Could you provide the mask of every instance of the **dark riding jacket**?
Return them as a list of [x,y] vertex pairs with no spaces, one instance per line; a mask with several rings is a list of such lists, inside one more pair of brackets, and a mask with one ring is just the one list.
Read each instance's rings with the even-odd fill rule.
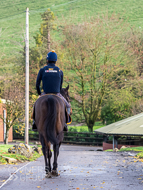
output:
[[36,84],[36,88],[39,96],[40,94],[41,96],[41,92],[40,85],[42,79],[42,81],[43,89],[46,94],[49,93],[59,93],[61,91],[63,80],[63,72],[56,66],[54,65],[56,64],[50,63],[48,65],[40,69],[37,77]]

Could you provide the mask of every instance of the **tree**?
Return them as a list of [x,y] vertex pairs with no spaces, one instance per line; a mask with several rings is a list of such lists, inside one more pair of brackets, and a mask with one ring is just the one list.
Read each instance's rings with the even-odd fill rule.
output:
[[55,19],[54,13],[49,9],[43,13],[42,15],[41,13],[41,18],[42,22],[40,27],[39,29],[39,33],[37,33],[34,37],[36,45],[36,46],[30,49],[30,55],[29,59],[30,65],[30,96],[31,96],[36,93],[35,86],[35,80],[37,76],[39,69],[45,65],[46,65],[46,56],[49,51],[50,51],[51,47],[51,45],[50,45],[52,40],[50,35],[51,31],[56,29],[56,24],[54,23]]
[[139,67],[137,67],[140,78],[143,74],[143,41],[142,32],[134,30],[135,29],[131,28],[131,31],[130,31],[126,34],[124,38],[125,38],[127,44],[126,48],[132,52],[133,54],[137,56],[137,66]]
[[116,91],[110,95],[106,100],[105,98],[102,105],[101,114],[101,118],[103,122],[103,123],[107,125],[118,121],[131,116],[132,114],[133,116],[132,109],[132,105],[135,103],[136,99],[134,96],[135,95],[126,89],[116,89]]
[[98,18],[78,25],[66,26],[63,31],[65,38],[62,47],[66,53],[65,52],[65,57],[69,64],[67,78],[72,86],[73,96],[72,98],[77,102],[82,109],[85,119],[87,125],[90,132],[93,131],[94,124],[98,117],[100,113],[103,100],[111,93],[113,93],[115,89],[123,88],[128,90],[131,81],[136,72],[134,72],[136,66],[134,61],[135,57],[127,51],[125,51],[125,43],[122,39],[122,31],[125,31],[126,25],[127,24],[113,15],[110,18],[106,16],[102,18]]
[[4,102],[3,107],[6,111],[6,121],[3,115],[0,115],[0,117],[6,125],[6,132],[4,142],[6,144],[8,144],[8,141],[9,131],[12,126],[16,124],[20,124],[24,122],[24,94],[21,88],[20,81],[17,79],[19,78],[11,78],[13,79],[9,79],[5,80],[4,85],[4,94],[3,98],[5,99],[5,104]]
[[55,21],[55,17],[53,12],[48,8],[47,11],[46,11],[42,14],[41,15],[41,19],[42,21],[41,26],[39,30],[40,33],[36,33],[38,34],[34,37],[36,42],[37,47],[42,45],[43,44],[45,45],[46,43],[47,47],[47,52],[50,52],[51,37],[50,34],[51,30],[56,29],[56,26],[54,22]]
[[17,123],[17,119],[21,116],[22,112],[20,105],[16,102],[18,101],[11,102],[13,101],[6,100],[5,104],[3,104],[4,109],[5,107],[6,113],[6,121],[4,117],[5,116],[0,116],[3,121],[4,124],[5,122],[6,126],[6,132],[4,142],[6,144],[8,144],[9,131],[12,126]]

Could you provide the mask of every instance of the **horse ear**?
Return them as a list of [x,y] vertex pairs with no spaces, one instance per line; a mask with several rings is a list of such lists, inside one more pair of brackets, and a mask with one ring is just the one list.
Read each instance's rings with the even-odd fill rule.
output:
[[69,84],[66,88],[67,92],[69,88]]

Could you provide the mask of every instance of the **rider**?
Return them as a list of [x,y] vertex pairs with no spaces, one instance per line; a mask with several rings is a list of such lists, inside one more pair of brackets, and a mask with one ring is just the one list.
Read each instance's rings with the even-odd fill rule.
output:
[[[70,110],[71,106],[67,101],[60,93],[60,92],[62,88],[63,78],[63,74],[62,70],[61,70],[56,66],[55,66],[57,59],[57,55],[53,49],[52,51],[47,54],[47,65],[39,70],[39,71],[36,82],[36,88],[39,96],[50,93],[58,95],[61,99],[62,98],[66,105],[67,110],[68,114],[70,114]],[[43,90],[45,92],[41,93],[40,85],[42,79],[43,89]],[[68,130],[67,125],[66,123],[64,129],[66,131]],[[33,129],[36,128],[35,121],[33,124]]]

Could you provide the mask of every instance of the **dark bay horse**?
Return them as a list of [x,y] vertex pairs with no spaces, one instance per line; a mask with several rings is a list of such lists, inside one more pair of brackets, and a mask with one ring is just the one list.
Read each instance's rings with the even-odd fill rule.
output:
[[[35,123],[37,127],[38,132],[39,132],[40,141],[42,145],[42,149],[45,161],[45,170],[48,178],[49,177],[54,176],[58,176],[57,167],[57,160],[59,153],[59,148],[63,139],[64,136],[63,129],[66,122],[67,121],[66,108],[65,104],[61,98],[56,95],[52,94],[46,94],[37,99],[35,103],[34,108],[34,113]],[[67,88],[63,89],[62,89],[61,93],[68,101],[69,99],[68,92],[69,86]],[[54,157],[53,168],[51,168],[51,159],[52,155],[51,148],[51,144],[53,144]]]

